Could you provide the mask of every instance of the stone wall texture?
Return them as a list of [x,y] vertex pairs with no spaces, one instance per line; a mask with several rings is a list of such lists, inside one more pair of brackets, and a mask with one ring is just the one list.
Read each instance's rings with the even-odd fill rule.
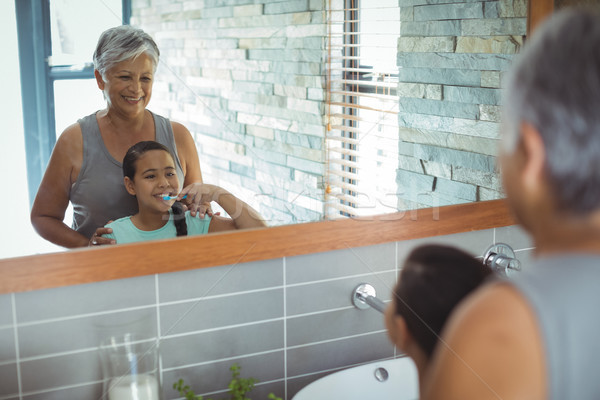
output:
[[[405,197],[398,202],[416,207],[425,207],[495,199],[503,196],[496,165],[496,152],[498,139],[502,80],[516,53],[520,50],[526,31],[526,0],[474,1],[430,0],[399,0],[401,15],[401,36],[398,41],[399,91],[399,165],[396,177],[400,195]],[[427,96],[427,87],[436,87],[436,96]]]

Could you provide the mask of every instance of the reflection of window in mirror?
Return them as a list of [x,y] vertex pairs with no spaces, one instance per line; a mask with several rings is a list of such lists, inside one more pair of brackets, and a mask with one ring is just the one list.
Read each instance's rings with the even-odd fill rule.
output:
[[331,13],[330,26],[330,48],[332,52],[329,64],[330,82],[328,103],[330,120],[328,135],[328,167],[329,175],[327,180],[329,199],[326,203],[326,217],[369,215],[396,212],[396,178],[398,137],[397,52],[397,42],[400,32],[400,9],[396,0],[384,0],[373,2],[346,0],[342,11]]

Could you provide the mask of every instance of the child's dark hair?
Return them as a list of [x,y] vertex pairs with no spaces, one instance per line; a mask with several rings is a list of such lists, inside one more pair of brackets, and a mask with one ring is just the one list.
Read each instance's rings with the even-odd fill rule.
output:
[[395,313],[403,317],[412,336],[428,357],[431,357],[441,332],[452,311],[458,304],[462,300],[492,274],[492,270],[469,254],[454,247],[439,245],[424,245],[414,249],[408,256],[400,273],[399,280],[394,291],[394,303]]
[[[130,147],[125,156],[122,163],[123,173],[124,177],[129,177],[133,182],[136,170],[136,163],[139,158],[147,152],[153,150],[161,150],[166,151],[175,161],[175,159],[167,147],[155,141],[141,141]],[[176,201],[172,206],[172,211],[174,219],[174,223],[176,228],[177,236],[187,236],[187,226],[182,204]]]

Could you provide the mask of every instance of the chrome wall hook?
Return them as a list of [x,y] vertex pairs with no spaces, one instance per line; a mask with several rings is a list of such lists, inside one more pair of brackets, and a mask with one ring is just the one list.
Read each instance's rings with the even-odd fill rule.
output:
[[483,259],[483,263],[493,270],[507,276],[510,276],[521,270],[521,265],[520,261],[516,259],[515,253],[511,247],[504,243],[496,243],[489,247],[484,254]]

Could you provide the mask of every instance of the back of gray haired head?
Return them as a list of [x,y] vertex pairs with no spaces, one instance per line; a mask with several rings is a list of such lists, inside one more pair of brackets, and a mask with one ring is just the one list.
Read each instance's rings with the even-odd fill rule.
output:
[[513,152],[519,140],[520,124],[526,121],[540,132],[546,151],[546,173],[560,209],[576,215],[583,215],[600,207],[600,13],[590,9],[562,9],[541,25],[534,33],[513,65],[507,82],[504,100],[503,131],[503,150],[509,153]]
[[98,41],[97,46],[93,55],[94,68],[104,77],[107,70],[119,63],[123,61],[133,59],[145,53],[151,58],[155,71],[158,64],[160,52],[157,46],[151,36],[142,30],[128,25],[121,25],[107,30],[102,33]]

